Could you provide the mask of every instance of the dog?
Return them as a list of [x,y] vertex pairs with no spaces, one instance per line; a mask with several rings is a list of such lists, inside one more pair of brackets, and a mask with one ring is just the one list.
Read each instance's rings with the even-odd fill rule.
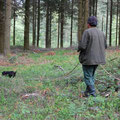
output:
[[16,70],[15,72],[13,71],[3,71],[2,74],[2,76],[8,76],[9,78],[13,77],[13,79],[16,75]]

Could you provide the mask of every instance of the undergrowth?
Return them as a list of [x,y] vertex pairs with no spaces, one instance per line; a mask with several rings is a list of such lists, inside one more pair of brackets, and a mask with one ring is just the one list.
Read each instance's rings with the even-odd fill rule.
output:
[[[80,63],[78,66],[73,72],[66,76],[66,74],[70,72],[75,66],[79,62],[78,55],[75,51],[71,50],[58,50],[54,52],[53,50],[54,54],[48,54],[51,52],[43,53],[32,53],[22,54],[20,53],[16,55],[16,59],[12,65],[8,66],[0,66],[0,72],[10,70],[17,71],[16,78],[11,78],[0,76],[0,119],[3,120],[103,120],[120,120],[120,91],[115,92],[115,88],[118,87],[119,83],[115,84],[115,77],[119,78],[120,70],[120,52],[116,51],[108,50],[106,55],[107,61],[106,65],[104,65],[104,70],[100,65],[98,68],[96,74],[96,87],[97,97],[95,98],[91,97],[87,98],[83,98],[81,94],[82,91],[85,90],[85,85],[83,81],[82,69]],[[23,57],[26,59],[22,59],[22,65],[20,59],[18,58]],[[38,96],[28,96],[34,93]],[[25,96],[27,93],[27,97]],[[20,61],[19,63],[16,62]]]

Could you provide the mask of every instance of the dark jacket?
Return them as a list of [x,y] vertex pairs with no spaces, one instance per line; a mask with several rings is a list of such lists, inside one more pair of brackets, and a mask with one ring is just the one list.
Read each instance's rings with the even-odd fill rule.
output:
[[81,64],[86,65],[94,65],[105,64],[105,48],[107,48],[106,41],[105,37],[102,31],[101,31],[95,27],[91,28],[90,28],[84,31],[82,38],[79,42],[78,51],[80,52],[79,59]]

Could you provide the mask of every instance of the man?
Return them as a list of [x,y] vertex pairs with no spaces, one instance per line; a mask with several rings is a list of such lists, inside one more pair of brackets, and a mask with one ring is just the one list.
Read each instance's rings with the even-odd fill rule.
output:
[[94,82],[95,83],[94,77],[96,69],[99,64],[105,64],[105,49],[107,48],[105,36],[104,36],[103,32],[96,28],[97,24],[97,18],[94,16],[90,16],[92,17],[89,17],[87,22],[88,24],[88,29],[84,31],[83,36],[82,34],[82,38],[79,42],[78,48],[78,52],[80,52],[79,58],[80,62],[82,65],[84,75],[84,79],[86,86],[86,91],[84,92],[84,96],[87,97],[90,95],[94,96],[95,97],[96,97],[95,88]]

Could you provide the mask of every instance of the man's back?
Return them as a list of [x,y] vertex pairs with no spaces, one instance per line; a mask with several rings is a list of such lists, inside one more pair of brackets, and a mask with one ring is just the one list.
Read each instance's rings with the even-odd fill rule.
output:
[[91,27],[93,28],[90,28],[84,31],[82,39],[79,44],[79,48],[81,49],[80,60],[80,62],[84,65],[92,65],[105,64],[105,45],[106,45],[105,41],[105,37],[102,31],[101,31],[95,27]]

